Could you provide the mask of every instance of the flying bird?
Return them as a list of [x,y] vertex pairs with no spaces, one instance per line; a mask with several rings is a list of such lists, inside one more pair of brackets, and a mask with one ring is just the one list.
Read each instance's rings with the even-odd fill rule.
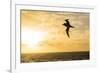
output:
[[74,28],[74,26],[71,26],[69,20],[70,19],[65,19],[66,23],[63,24],[66,28],[67,26],[66,31],[67,35],[70,39],[69,30],[70,28]]

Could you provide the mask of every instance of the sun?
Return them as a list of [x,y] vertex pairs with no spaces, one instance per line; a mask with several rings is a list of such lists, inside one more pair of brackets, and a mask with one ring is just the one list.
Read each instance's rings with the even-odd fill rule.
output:
[[21,38],[22,44],[24,44],[28,47],[33,49],[33,46],[35,46],[39,44],[43,39],[44,35],[43,31],[34,31],[30,28],[24,28],[22,31]]

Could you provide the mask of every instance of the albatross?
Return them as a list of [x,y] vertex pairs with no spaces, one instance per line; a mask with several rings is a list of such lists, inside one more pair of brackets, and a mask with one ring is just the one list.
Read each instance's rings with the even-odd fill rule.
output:
[[74,28],[74,26],[71,26],[69,20],[70,19],[65,19],[66,23],[63,24],[66,28],[67,26],[66,31],[67,35],[70,39],[69,30],[70,28]]

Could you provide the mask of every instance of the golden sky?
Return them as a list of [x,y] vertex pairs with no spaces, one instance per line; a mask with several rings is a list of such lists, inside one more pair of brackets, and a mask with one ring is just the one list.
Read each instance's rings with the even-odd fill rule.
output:
[[[31,53],[54,52],[64,52],[81,51],[89,51],[89,13],[72,12],[61,12],[45,11],[25,10],[21,10],[21,53]],[[65,23],[65,19],[69,19],[71,25],[75,27],[76,28],[71,28],[69,32],[70,36],[70,38],[68,38],[65,29],[66,31],[66,27],[61,24]]]

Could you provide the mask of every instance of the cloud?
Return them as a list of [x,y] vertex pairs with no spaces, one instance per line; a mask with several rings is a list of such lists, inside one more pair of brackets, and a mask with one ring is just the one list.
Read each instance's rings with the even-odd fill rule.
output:
[[[55,51],[53,52],[58,51],[84,51],[89,50],[89,13],[73,12],[60,12],[44,11],[31,11],[23,10],[25,11],[21,11],[21,20],[22,30],[24,26],[25,27],[31,28],[35,31],[37,30],[41,30],[47,33],[46,36],[45,40],[40,43],[42,44],[40,44],[36,47],[41,48],[40,52],[47,51]],[[65,31],[66,29],[62,24],[64,23],[66,18],[68,18],[70,22],[71,25],[75,27],[76,28],[74,28],[70,30],[70,34],[71,38],[69,39],[67,36]],[[39,52],[39,50],[37,51]]]

